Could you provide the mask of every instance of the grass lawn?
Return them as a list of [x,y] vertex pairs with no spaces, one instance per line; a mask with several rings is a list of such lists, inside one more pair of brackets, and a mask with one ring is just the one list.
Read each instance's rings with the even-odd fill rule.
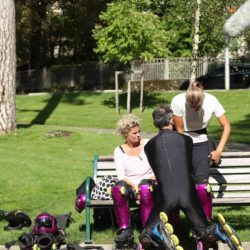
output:
[[[1,186],[0,197],[0,209],[10,211],[14,209],[24,210],[33,220],[38,213],[45,211],[55,214],[61,214],[71,211],[74,220],[69,229],[68,242],[82,242],[84,238],[84,227],[85,219],[84,214],[78,214],[74,209],[75,190],[86,176],[92,174],[92,162],[93,154],[111,155],[114,147],[122,142],[122,138],[113,132],[88,132],[82,129],[83,127],[92,128],[104,128],[115,129],[115,124],[120,115],[115,114],[114,93],[105,93],[83,92],[84,93],[50,94],[38,96],[21,95],[16,97],[17,109],[17,117],[18,129],[16,135],[0,136],[0,168],[1,172],[0,179]],[[250,90],[236,91],[217,91],[211,92],[219,98],[227,111],[227,115],[232,125],[232,133],[230,140],[234,142],[249,143],[250,108]],[[139,96],[137,92],[132,95],[132,112],[136,114],[142,118],[142,129],[146,131],[155,132],[151,118],[152,110],[161,103],[169,103],[171,99],[177,92],[159,92],[145,94],[143,114],[139,113]],[[250,241],[250,211],[249,207],[236,208],[231,207],[227,208],[215,208],[215,211],[221,211],[237,230],[243,241]],[[21,232],[17,231],[7,232],[2,229],[7,223],[3,220],[0,224],[0,244],[17,239]],[[100,232],[94,232],[93,237],[97,243],[111,243],[115,233],[112,229]],[[208,129],[215,138],[219,138],[219,128],[214,119]],[[120,94],[120,114],[126,114],[126,94]],[[71,135],[61,136],[53,136],[54,131],[69,131]]]

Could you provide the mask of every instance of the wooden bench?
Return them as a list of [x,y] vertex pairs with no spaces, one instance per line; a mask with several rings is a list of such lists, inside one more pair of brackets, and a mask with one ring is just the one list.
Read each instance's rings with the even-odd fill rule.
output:
[[[213,197],[213,206],[237,206],[250,205],[250,152],[223,152],[222,157],[222,161],[219,167],[214,168],[210,168],[210,176],[209,181],[211,185]],[[116,176],[113,156],[99,156],[95,155],[93,161],[93,175],[92,177],[97,184],[98,180],[104,176],[109,175]],[[87,197],[85,209],[86,217],[86,243],[91,243],[90,216],[90,209],[98,207],[107,207],[111,208],[113,205],[113,200],[94,200],[90,199],[90,177],[86,177],[86,195]]]

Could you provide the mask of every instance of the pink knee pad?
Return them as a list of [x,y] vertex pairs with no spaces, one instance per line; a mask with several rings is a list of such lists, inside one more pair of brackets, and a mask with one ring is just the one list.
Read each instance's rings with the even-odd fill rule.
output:
[[210,193],[207,191],[208,187],[209,184],[196,184],[196,188],[200,202],[200,203],[207,218],[210,221],[212,217],[212,200],[211,193]]
[[124,195],[126,194],[122,194],[121,190],[123,186],[121,185],[114,185],[112,189],[112,196],[114,203],[114,208],[118,225],[119,229],[124,228],[124,229],[129,227],[130,221],[130,213],[128,201],[126,196]]
[[76,199],[75,202],[75,207],[76,211],[80,213],[85,209],[86,199],[86,195],[84,194],[79,194]]
[[152,188],[152,185],[148,184],[140,184],[139,186],[140,204],[140,210],[142,221],[143,228],[145,226],[149,215],[154,204],[154,200]]

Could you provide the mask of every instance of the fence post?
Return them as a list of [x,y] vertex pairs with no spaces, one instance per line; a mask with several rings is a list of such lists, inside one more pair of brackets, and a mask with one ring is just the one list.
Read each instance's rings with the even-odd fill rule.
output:
[[206,55],[203,59],[203,70],[202,75],[206,75],[208,72],[208,59]]
[[98,64],[99,68],[99,74],[100,84],[100,88],[102,91],[104,87],[103,86],[103,61],[100,59]]
[[123,71],[115,71],[115,96],[116,110],[116,114],[119,114],[119,85],[118,78],[119,74],[123,73]]
[[127,86],[127,112],[130,113],[130,109],[131,95],[131,81],[129,78]]
[[140,98],[140,111],[142,114],[143,106],[143,98],[144,84],[144,71],[142,71],[141,76],[141,83]]
[[170,79],[169,78],[169,61],[170,60],[166,59],[164,61],[164,80]]
[[47,87],[47,71],[46,67],[43,67],[42,82],[42,89],[46,89]]
[[75,86],[75,82],[74,78],[75,74],[75,67],[72,67],[71,70],[71,74],[70,87],[74,88],[73,87]]

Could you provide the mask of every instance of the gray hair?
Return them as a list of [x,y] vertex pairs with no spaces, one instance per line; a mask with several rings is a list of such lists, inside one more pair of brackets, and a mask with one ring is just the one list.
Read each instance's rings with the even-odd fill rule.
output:
[[136,126],[140,126],[140,124],[141,120],[137,117],[135,115],[129,114],[125,114],[117,123],[117,132],[121,134],[122,136],[126,136],[128,134],[132,127]]

